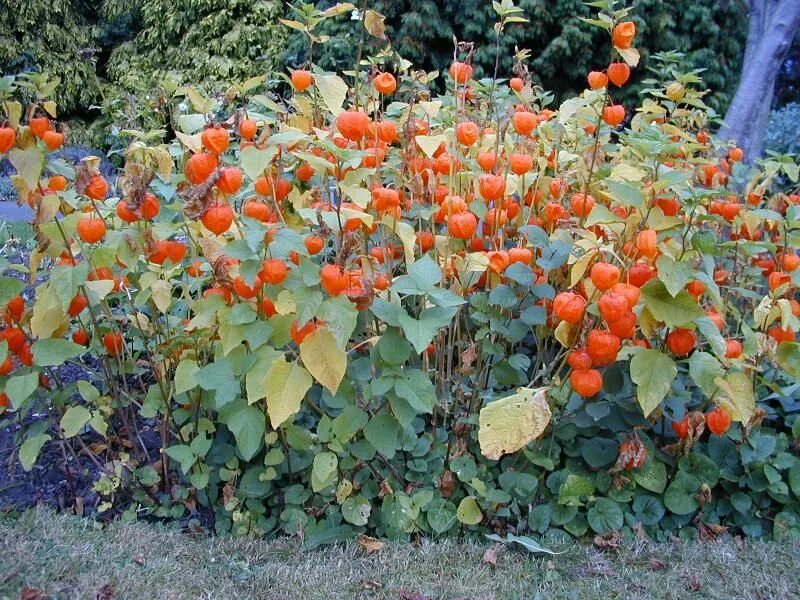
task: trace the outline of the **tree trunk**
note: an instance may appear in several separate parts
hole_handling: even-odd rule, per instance
[[[749,162],[760,156],[774,92],[775,83],[780,67],[785,59],[796,32],[800,26],[800,0],[750,0],[748,33],[741,79],[735,95],[728,110],[719,133],[720,138],[732,140],[744,151],[745,160]]]

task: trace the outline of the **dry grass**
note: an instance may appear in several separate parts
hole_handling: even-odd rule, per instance
[[[421,544],[389,544],[379,553],[367,557],[356,543],[303,553],[293,540],[266,541],[215,537],[196,538],[156,525],[115,523],[102,531],[94,522],[41,510],[28,512],[17,519],[0,518],[0,598],[19,598],[23,587],[35,588],[54,598],[176,598],[351,599],[567,599],[737,598],[762,600],[800,598],[800,545],[749,541],[740,545],[729,539],[712,543],[668,544],[637,543],[619,550],[601,551],[586,545],[571,545],[560,556],[536,557],[502,549],[494,567],[481,562],[487,544],[425,541]]]

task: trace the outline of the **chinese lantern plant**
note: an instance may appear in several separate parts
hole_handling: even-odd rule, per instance
[[[96,485],[105,509],[177,518],[202,505],[214,510],[218,530],[238,533],[303,532],[308,546],[361,533],[406,538],[416,533],[438,536],[506,529],[535,533],[603,534],[639,525],[654,538],[695,535],[697,519],[754,535],[782,535],[800,523],[793,387],[798,374],[798,198],[779,192],[772,162],[746,167],[739,153],[712,140],[698,73],[684,74],[671,58],[640,107],[620,105],[615,96],[637,66],[636,33],[627,11],[608,3],[598,21],[608,34],[611,64],[595,66],[583,93],[556,106],[531,81],[522,51],[512,73],[476,81],[471,44],[458,42],[442,97],[431,96],[428,77],[392,54],[376,13],[367,12],[358,27],[385,49],[352,74],[325,73],[314,65],[290,65],[291,90],[276,102],[262,77],[235,86],[220,98],[184,88],[175,140],[160,144],[156,134],[134,133],[116,183],[98,179],[93,160],[67,169],[51,161],[38,173],[25,171],[24,195],[36,209],[37,252],[29,267],[43,276],[34,298],[20,297],[22,283],[6,274],[0,282],[5,322],[0,338],[0,387],[9,399],[3,413],[16,420],[44,407],[51,421],[19,433],[20,460],[29,469],[43,445],[53,439],[92,456],[104,473]],[[0,133],[0,147],[15,155],[31,129],[49,130],[35,109]],[[313,33],[320,20],[353,10],[342,3],[327,11],[305,6],[288,25],[306,32],[310,46],[323,42]],[[90,357],[98,364],[81,383],[60,380],[61,366]],[[498,35],[519,20],[520,9],[507,2],[498,4]],[[155,455],[136,436],[137,427],[155,431],[162,451]],[[132,473],[124,490],[108,463]],[[107,436],[126,443],[85,444],[84,438]],[[34,148],[49,158],[49,144],[42,140]]]

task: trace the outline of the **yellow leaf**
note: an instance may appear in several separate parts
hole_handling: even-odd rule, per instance
[[[442,106],[442,101],[423,101],[418,103],[419,105],[429,118],[434,119],[438,114]]]
[[[42,106],[47,113],[53,118],[57,118],[57,105],[55,101],[49,100],[42,102]]]
[[[423,136],[424,135],[414,136],[418,145],[429,158],[433,158],[434,153],[442,143],[446,141],[446,138],[444,134],[440,134],[441,135]]]
[[[265,345],[260,347],[254,353],[255,357],[255,361],[248,370],[245,377],[246,393],[249,404],[252,404],[266,397],[266,390],[270,367],[279,356],[283,361],[282,354],[273,348]]]
[[[572,347],[574,344],[576,336],[578,331],[577,328],[573,328],[567,321],[561,321],[554,332],[554,337],[566,348]]]
[[[344,3],[338,3],[331,7],[327,9],[321,14],[326,18],[338,16],[355,10],[355,6],[351,3],[348,2]]]
[[[169,182],[174,165],[172,157],[165,148],[151,148],[150,152],[157,166],[157,174],[161,180],[167,183]]]
[[[300,356],[304,365],[317,381],[329,390],[331,394],[335,394],[345,374],[347,367],[347,355],[338,345],[335,337],[327,327],[318,327],[304,339],[300,346]]]
[[[97,280],[93,281],[88,281],[83,284],[86,290],[89,303],[93,306],[101,302],[113,290],[114,284],[114,280]]]
[[[200,134],[188,135],[176,130],[175,134],[179,141],[184,144],[187,148],[193,152],[197,153],[202,151],[202,145],[201,138]]]
[[[264,394],[266,398],[267,409],[272,427],[276,429],[299,411],[302,400],[314,381],[304,368],[295,362],[289,363],[283,357],[279,360],[275,360],[267,373],[265,380]]]
[[[385,30],[385,16],[373,10],[365,10],[364,25],[367,32],[372,36],[377,38],[386,39]]]
[[[186,95],[198,113],[206,113],[212,110],[216,104],[215,100],[207,99],[197,90],[194,88],[190,87],[186,89]]]
[[[23,108],[20,102],[16,101],[9,101],[5,103],[5,106],[8,117],[9,122],[12,128],[17,129],[19,126],[23,111]]]
[[[719,405],[727,410],[733,421],[738,421],[747,424],[753,416],[755,409],[755,396],[753,390],[753,384],[750,377],[741,372],[730,372],[723,378],[717,377],[714,381],[719,390],[716,400]]]
[[[477,525],[484,518],[475,498],[468,496],[463,498],[458,507],[456,515],[459,521],[460,522],[467,525]]]
[[[626,63],[631,67],[635,67],[638,65],[640,58],[640,54],[637,49],[633,48],[624,48],[615,47]]]
[[[579,283],[583,277],[590,263],[598,253],[597,249],[586,252],[572,265],[571,273],[570,287],[573,287]]]
[[[58,213],[60,206],[60,200],[58,196],[54,194],[48,194],[42,198],[36,218],[38,223],[49,223]]]
[[[145,333],[150,334],[154,333],[154,329],[150,322],[149,318],[142,313],[137,313],[134,315],[128,315],[128,318],[132,325],[143,331]]]
[[[475,252],[467,255],[464,265],[464,270],[467,272],[478,272],[482,273],[486,271],[489,265],[489,256],[484,252]]]
[[[402,221],[395,221],[394,217],[387,215],[382,218],[381,223],[385,225],[388,229],[398,236],[403,244],[406,263],[409,264],[415,262],[414,249],[416,239],[414,227],[409,224]]]
[[[347,84],[338,75],[317,75],[315,78],[315,84],[323,101],[330,112],[336,114],[340,112],[346,98],[349,89]]]
[[[353,490],[353,485],[351,481],[344,479],[338,484],[336,492],[336,498],[338,504],[342,504],[351,494]]]
[[[479,414],[479,427],[478,438],[482,454],[491,460],[497,460],[504,454],[516,452],[543,433],[552,417],[546,398],[547,388],[530,389],[526,388],[518,388],[517,393],[509,397],[494,401],[483,408]]]
[[[20,177],[24,180],[29,189],[34,189],[38,185],[44,164],[44,155],[38,146],[31,146],[24,150],[17,148],[12,148],[8,154],[8,160],[15,168]]]
[[[36,301],[33,308],[33,312],[31,322],[31,331],[34,336],[41,339],[52,337],[66,321],[65,313],[58,295],[53,292],[48,284],[38,291]]]
[[[171,304],[172,298],[172,288],[168,281],[160,279],[153,282],[153,283],[150,287],[153,300],[156,306],[162,314],[165,314],[168,310]]]
[[[354,203],[362,209],[366,209],[371,200],[371,194],[369,190],[359,185],[341,183],[340,186],[342,193]]]
[[[343,223],[351,219],[360,219],[367,227],[371,227],[374,221],[373,215],[363,212],[343,207],[340,211]],[[330,212],[327,214],[331,214],[335,218],[335,213]]]
[[[610,176],[611,179],[633,181],[641,181],[647,174],[646,172],[640,169],[626,163],[620,163],[612,169]]]
[[[290,314],[296,312],[296,303],[293,296],[289,290],[282,290],[278,295],[275,301],[275,308],[278,314],[283,315]]]

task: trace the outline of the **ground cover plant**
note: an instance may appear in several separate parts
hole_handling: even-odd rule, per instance
[[[612,542],[622,534],[713,538],[725,531],[778,538],[800,534],[799,383],[800,202],[797,163],[781,154],[748,163],[739,148],[716,144],[699,72],[681,72],[679,54],[659,54],[660,67],[637,108],[614,101],[640,60],[628,11],[602,0],[594,24],[607,33],[610,61],[588,74],[585,92],[558,105],[528,78],[526,50],[515,51],[513,72],[473,79],[473,44],[456,40],[448,73],[421,73],[395,53],[374,10],[363,13],[364,33],[386,44],[375,57],[358,47],[353,71],[337,75],[309,65],[286,74],[286,95],[266,88],[264,76],[234,83],[220,94],[187,86],[173,91],[174,140],[161,131],[123,130],[124,166],[112,185],[92,156],[73,165],[56,154],[65,142],[51,97],[55,83],[43,76],[5,77],[0,92],[6,122],[0,129],[0,150],[15,168],[16,192],[34,210],[35,248],[23,265],[6,258],[0,288],[5,321],[0,337],[3,424],[14,427],[19,464],[31,470],[43,447],[57,447],[67,465],[92,463],[98,513],[185,519],[193,527],[201,510],[212,512],[216,530],[241,534],[288,533],[311,547],[364,534],[394,538],[488,533],[510,542],[593,534]],[[317,34],[321,22],[354,9],[346,3],[321,11],[303,3],[284,24],[306,37],[309,57],[326,38]],[[497,54],[505,31],[527,21],[521,10],[505,0],[495,3]],[[445,77],[447,93],[433,97],[428,84]],[[85,374],[75,382],[63,374],[77,363]]]

